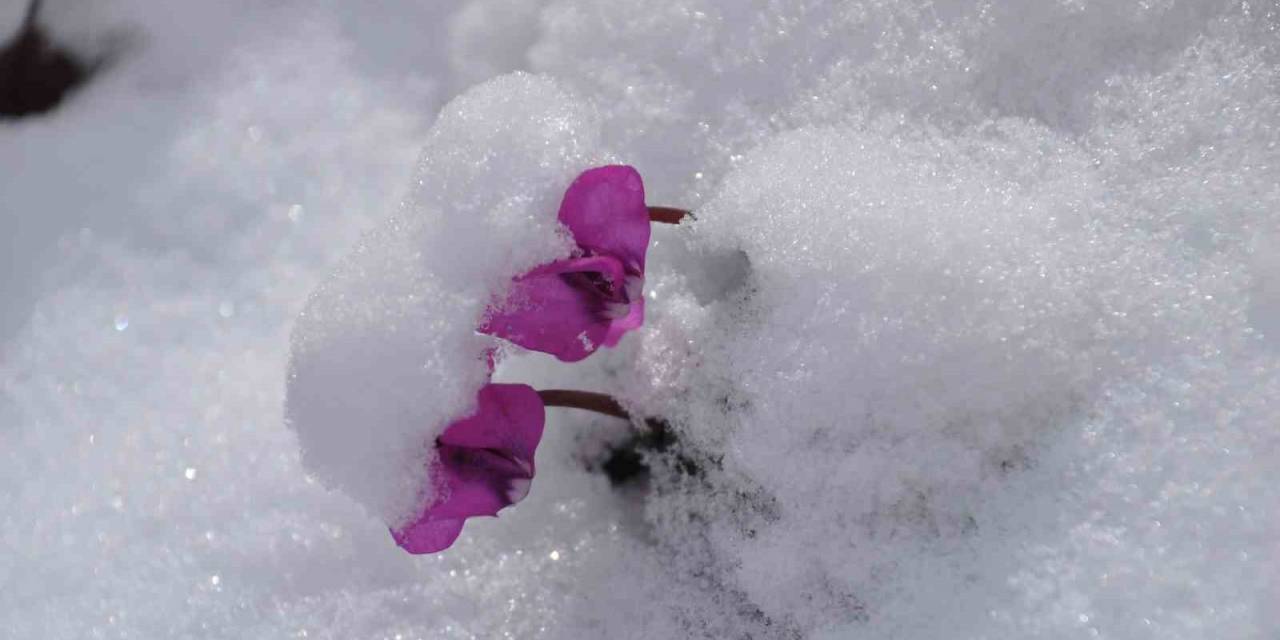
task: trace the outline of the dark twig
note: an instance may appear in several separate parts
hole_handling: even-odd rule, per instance
[[[16,117],[48,111],[57,105],[69,91],[83,82],[94,70],[53,45],[38,22],[42,4],[41,0],[30,0],[21,27],[11,40],[0,47],[0,117]]]
[[[656,222],[670,224],[679,224],[684,218],[694,219],[692,213],[686,210],[670,207],[656,207],[652,206],[648,208],[651,222]]]
[[[612,397],[605,394],[574,390],[551,389],[537,391],[545,406],[573,408],[581,409],[629,420],[631,415]]]

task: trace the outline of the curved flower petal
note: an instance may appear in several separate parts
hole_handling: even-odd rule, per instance
[[[392,533],[398,545],[412,553],[429,553],[448,548],[458,536],[466,518],[476,516],[494,516],[503,508],[521,500],[527,495],[534,472],[534,454],[544,428],[545,413],[542,402],[535,389],[523,384],[488,384],[478,392],[476,413],[451,424],[437,440],[438,461],[432,470],[438,489],[437,495],[416,519]]]
[[[432,519],[459,518],[478,516],[495,516],[501,509],[514,503],[510,496],[517,494],[515,480],[527,481],[532,478],[532,470],[503,460],[491,453],[481,450],[470,450],[441,446],[440,493],[435,502],[427,511]]]
[[[638,172],[632,167],[624,165],[611,165],[591,169],[578,176],[566,191],[557,217],[572,233],[577,244],[592,254],[617,256],[630,269],[643,274],[646,252],[650,237],[650,220],[644,197],[643,182]]]
[[[545,420],[544,405],[536,390],[525,384],[486,384],[478,393],[478,410],[475,415],[456,422],[449,426],[438,439],[440,445],[478,449],[489,449],[509,453],[512,458],[527,464],[531,472],[534,467],[534,454],[543,432]]]
[[[537,268],[514,280],[506,301],[491,312],[479,327],[480,332],[506,339],[525,348],[551,354],[563,361],[572,362],[582,360],[604,344],[609,333],[611,311],[606,301],[592,286],[612,287],[622,291],[626,285],[626,277],[620,261],[610,256],[591,256],[557,261]],[[622,309],[624,316],[630,312]]]
[[[452,545],[460,535],[465,521],[460,518],[453,518],[434,520],[422,518],[399,530],[393,530],[392,534],[398,546],[413,554],[435,553],[446,549]]]

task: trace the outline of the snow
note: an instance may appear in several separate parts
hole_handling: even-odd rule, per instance
[[[110,63],[54,113],[0,124],[0,510],[0,637],[640,638],[1261,638],[1275,634],[1280,496],[1270,478],[1280,459],[1280,47],[1280,13],[1271,2],[969,2],[454,1],[414,8],[337,3],[45,3],[53,37]],[[551,408],[530,496],[495,519],[471,520],[454,549],[422,558],[401,553],[385,530],[424,491],[403,474],[425,460],[421,443],[469,407],[491,339],[471,332],[484,304],[515,273],[568,251],[554,205],[578,170],[623,161],[641,170],[650,203],[695,208],[695,222],[656,227],[648,262],[646,327],[579,365],[505,349],[496,380],[612,392],[635,411],[669,420],[697,474],[673,456],[654,456],[648,485],[613,488],[598,469],[603,450],[627,437],[624,421]],[[7,2],[0,19],[15,24],[22,8]]]
[[[1241,320],[1240,295],[1214,273],[1180,274],[1165,245],[1143,232],[1107,219],[1098,175],[1074,153],[1045,154],[1056,135],[1023,127],[995,127],[964,140],[900,137],[859,127],[799,129],[745,156],[689,231],[691,242],[710,251],[742,250],[751,266],[743,287],[661,335],[678,345],[692,343],[674,404],[655,393],[653,412],[686,416],[687,439],[723,456],[719,490],[734,496],[745,521],[704,533],[711,563],[732,568],[738,583],[769,617],[805,630],[846,621],[850,611],[865,611],[885,635],[936,637],[960,627],[977,636],[993,625],[1017,636],[1059,614],[1069,629],[1083,616],[1125,638],[1144,634],[1130,614],[1176,596],[1212,606],[1231,585],[1185,578],[1230,572],[1238,592],[1192,622],[1150,612],[1153,629],[1188,634],[1211,627],[1245,638],[1252,622],[1235,602],[1264,592],[1269,580],[1248,558],[1182,554],[1176,569],[1138,559],[1160,551],[1157,522],[1178,517],[1128,492],[1131,484],[1157,492],[1228,494],[1260,490],[1261,468],[1236,478],[1150,475],[1163,453],[1148,450],[1129,466],[1055,469],[1051,462],[1083,432],[1099,441],[1075,454],[1086,460],[1181,437],[1182,422],[1229,409],[1193,394],[1190,380],[1169,391],[1133,382],[1145,375],[1183,377],[1181,360],[1196,357],[1206,369],[1192,379],[1206,385],[1227,362],[1248,362],[1260,344]],[[1052,518],[1081,518],[1070,526],[1091,545],[1095,536],[1134,536],[1117,557],[1093,548],[1066,557],[1092,557],[1100,574],[1143,575],[1161,586],[1094,583],[1063,594],[1082,603],[1053,602],[1066,612],[1006,610],[1008,580],[1034,580],[991,559],[1011,543],[1008,528],[1035,531],[1041,524],[1037,501],[1059,500]],[[1214,500],[1221,513],[1201,513],[1182,536],[1193,540],[1211,530],[1230,539],[1256,539],[1266,530]],[[1224,442],[1225,451],[1187,446],[1170,469],[1248,469],[1252,455]],[[674,487],[676,497],[655,502],[672,523],[689,510],[714,523],[730,498],[699,505],[703,487]],[[1274,384],[1273,375],[1237,383],[1236,400]],[[1019,485],[1059,475],[1043,494],[1020,496]],[[658,339],[652,367],[669,367],[674,349]],[[1108,421],[1117,401],[1131,403],[1118,433]],[[944,602],[955,610],[922,622],[919,611]],[[1173,403],[1187,403],[1192,416],[1163,415]],[[674,540],[698,535],[681,523],[668,534]],[[996,150],[978,142],[993,134],[1004,143]],[[1200,508],[1189,498],[1178,501],[1181,514]],[[810,564],[795,563],[795,548],[812,554]],[[1062,486],[1083,493],[1075,500],[1058,495]],[[1091,522],[1098,511],[1121,521]],[[976,583],[984,588],[948,603]]]
[[[388,523],[399,524],[417,515],[425,490],[422,475],[430,455],[429,446],[451,421],[468,415],[489,372],[485,353],[499,344],[476,333],[486,308],[517,274],[569,254],[555,217],[538,213],[557,210],[563,185],[586,168],[598,163],[599,122],[592,110],[545,78],[512,74],[479,86],[447,104],[426,139],[411,193],[399,211],[362,239],[349,256],[312,294],[295,327],[287,398],[289,423],[298,432],[304,462],[324,483],[354,496]]]

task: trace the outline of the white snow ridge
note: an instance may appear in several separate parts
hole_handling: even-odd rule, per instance
[[[423,5],[294,1],[233,4],[45,1],[48,34],[76,54],[107,60],[52,112],[0,121],[0,408],[0,638],[248,638],[1263,639],[1280,637],[1280,487],[1280,137],[1280,10],[1274,3],[1201,0],[1006,3],[963,0],[615,0],[457,0]],[[570,366],[474,333],[485,306],[519,272],[569,254],[572,244],[553,217],[566,185],[584,168],[629,163],[643,174],[648,203],[693,209],[696,220],[654,227],[645,278],[646,324],[614,347]],[[401,552],[387,532],[432,492],[421,474],[435,434],[471,408],[490,348],[499,347],[498,381],[612,393],[633,413],[666,420],[677,443],[645,455],[648,477],[614,486],[601,462],[632,433],[626,421],[552,407],[527,498],[495,518],[473,518],[449,551],[417,557]],[[25,2],[0,9],[0,31],[17,28]]]

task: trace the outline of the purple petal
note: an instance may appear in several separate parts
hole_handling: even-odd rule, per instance
[[[416,554],[435,553],[448,548],[456,541],[462,531],[464,520],[460,518],[435,520],[430,520],[423,518],[397,531],[393,530],[392,535],[398,545],[410,553]]]
[[[511,500],[513,479],[529,480],[533,474],[531,469],[508,463],[487,452],[449,447],[441,447],[440,494],[435,503],[425,512],[433,519],[463,518],[477,516],[495,516],[499,510],[515,502]]]
[[[610,322],[602,298],[572,279],[577,274],[595,274],[618,287],[624,287],[626,279],[621,263],[610,255],[562,260],[540,267],[514,280],[507,300],[486,318],[479,328],[480,332],[506,339],[528,349],[549,353],[562,361],[575,362],[588,356],[608,339]]]
[[[544,406],[540,397],[532,387],[522,384],[486,384],[478,393],[476,414],[451,424],[438,439],[439,444],[461,448],[498,450],[526,464],[532,473],[534,453],[543,433],[545,418]]]
[[[589,170],[578,176],[566,191],[560,207],[558,218],[572,233],[577,244],[592,254],[617,256],[625,266],[639,274],[643,274],[646,252],[650,237],[650,220],[644,197],[643,182],[638,172],[632,167],[623,165],[610,165]]]
[[[479,391],[476,413],[451,424],[437,440],[438,462],[433,468],[438,494],[414,521],[392,533],[398,545],[412,553],[430,553],[445,549],[457,539],[466,518],[476,516],[494,516],[501,509],[521,500],[527,495],[534,472],[534,455],[544,427],[545,411],[537,392],[525,384],[488,384]]]

